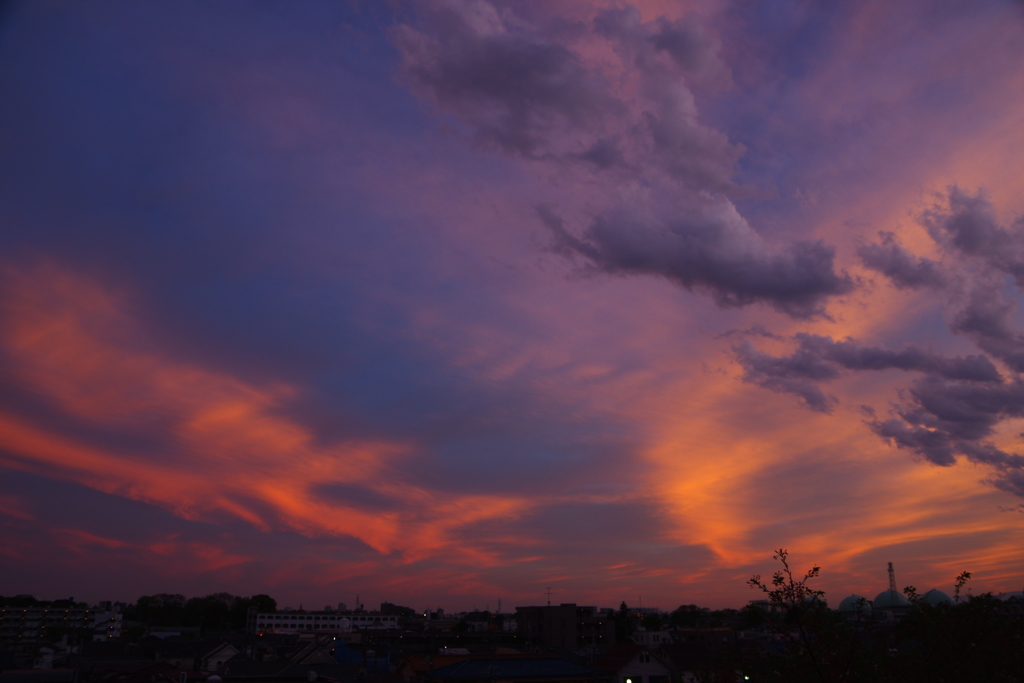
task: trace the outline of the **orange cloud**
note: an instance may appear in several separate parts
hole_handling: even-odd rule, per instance
[[[287,529],[311,536],[352,536],[383,553],[400,552],[407,561],[424,557],[445,545],[452,530],[470,521],[512,514],[524,507],[525,501],[512,497],[443,495],[401,482],[393,475],[395,465],[413,454],[410,444],[355,441],[320,447],[307,427],[278,413],[300,390],[284,384],[260,386],[162,354],[130,315],[129,298],[51,265],[28,269],[6,268],[3,273],[2,334],[0,344],[14,360],[19,383],[44,396],[69,417],[116,430],[148,429],[160,424],[173,451],[169,454],[125,453],[57,435],[22,418],[0,412],[0,440],[8,455],[1,460],[8,466],[75,481],[106,492],[158,505],[188,519],[207,519],[226,512],[263,530]],[[411,503],[400,511],[370,512],[316,495],[315,486],[333,483],[354,484]],[[478,551],[467,548],[461,552],[476,562],[495,561]]]

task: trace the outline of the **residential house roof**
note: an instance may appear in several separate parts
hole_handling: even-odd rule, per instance
[[[578,662],[562,657],[540,656],[513,656],[511,657],[473,657],[457,663],[429,671],[429,677],[433,679],[448,680],[470,680],[491,679],[514,680],[536,680],[557,679],[562,681],[570,679],[583,680],[605,679],[607,675],[602,671]]]

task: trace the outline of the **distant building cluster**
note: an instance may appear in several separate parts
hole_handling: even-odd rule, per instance
[[[341,603],[317,611],[276,607],[269,595],[246,598],[220,594],[186,600],[178,594],[141,597],[136,604],[103,603],[89,607],[71,600],[38,603],[30,596],[19,596],[0,610],[0,683],[690,683],[697,673],[741,657],[765,658],[781,652],[786,640],[766,626],[770,613],[781,608],[770,601],[751,601],[746,610],[713,610],[685,604],[670,613],[657,608],[599,607],[570,603],[518,606],[511,612],[476,610],[452,614],[438,608],[419,611],[384,601],[377,610],[366,610],[357,598],[354,610]],[[852,594],[835,607],[839,613],[871,625],[880,638],[898,631],[895,624],[918,603],[938,608],[955,604],[954,598],[937,588],[909,599],[895,590],[895,579],[890,566],[889,587],[871,600]],[[1024,592],[995,596],[1005,613],[1024,617]]]

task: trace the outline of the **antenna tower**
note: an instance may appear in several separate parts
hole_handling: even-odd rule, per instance
[[[552,588],[547,586],[546,590],[547,600],[547,606],[551,607],[551,603],[550,600]]]
[[[892,592],[897,592],[893,566],[892,562],[888,562],[889,586],[889,590]]]

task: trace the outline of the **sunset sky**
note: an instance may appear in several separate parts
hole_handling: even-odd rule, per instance
[[[955,574],[969,569],[974,592],[1022,590],[1024,573],[1024,263],[1024,4],[1018,1],[647,0],[143,3],[12,2],[0,8],[0,595],[128,601],[153,592],[271,594],[283,607],[361,601],[465,609],[558,602],[739,607],[755,597],[745,579],[773,571],[772,549],[786,546],[798,568],[820,565],[829,600],[884,590],[891,560],[900,586],[950,589]]]

